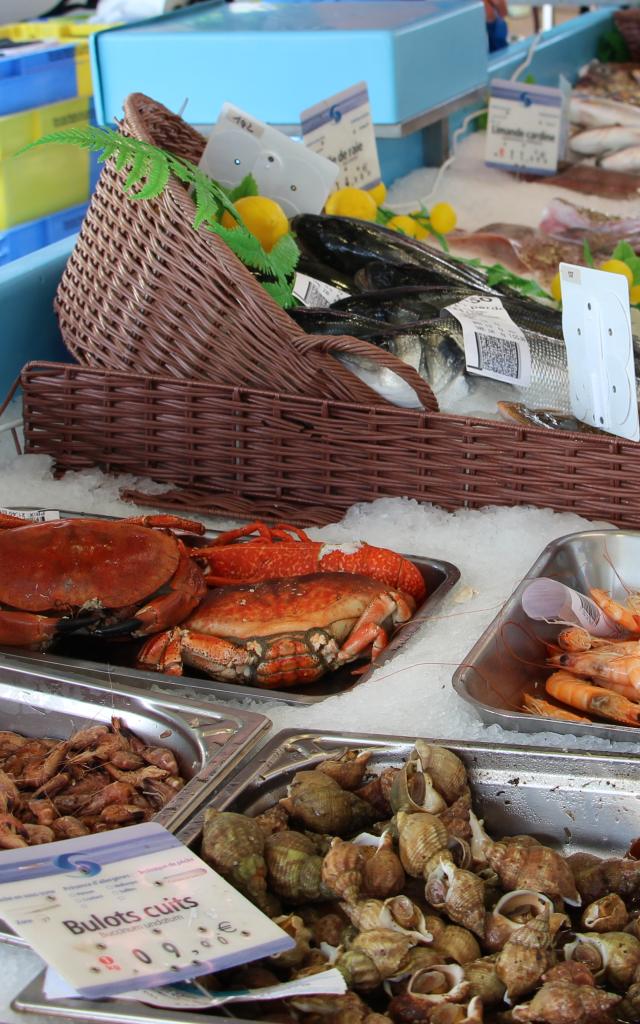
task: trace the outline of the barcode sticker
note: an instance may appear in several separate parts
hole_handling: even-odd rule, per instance
[[[293,288],[293,295],[306,307],[327,307],[337,300],[348,297],[350,293],[304,274],[296,273]]]
[[[0,514],[10,515],[31,522],[39,523],[44,522],[56,521],[60,519],[60,512],[55,510],[45,510],[41,509],[35,510],[19,510],[8,508],[0,508]]]
[[[498,298],[484,295],[472,295],[444,309],[441,314],[451,313],[462,326],[467,370],[472,373],[525,388],[531,383],[531,355],[529,345],[523,332],[511,319]]]

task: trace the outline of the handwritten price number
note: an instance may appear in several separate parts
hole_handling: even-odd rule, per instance
[[[105,955],[98,958],[99,963],[103,965],[107,970],[112,971],[121,971],[121,966],[110,956]]]
[[[240,127],[253,135],[255,133],[255,129],[252,123],[239,115],[233,115],[230,119]]]

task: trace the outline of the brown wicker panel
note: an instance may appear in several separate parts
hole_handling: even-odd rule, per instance
[[[104,167],[77,242],[58,287],[56,309],[65,345],[82,364],[102,368],[211,380],[217,383],[240,384],[349,400],[376,402],[377,395],[325,352],[325,341],[313,343],[302,360],[294,343],[304,332],[270,297],[219,237],[204,227],[192,229],[195,207],[184,186],[173,179],[158,199],[131,203],[122,190],[122,179],[111,162]],[[161,146],[197,163],[204,146],[205,138],[164,107],[139,93],[126,99],[123,129],[132,136]],[[367,343],[358,343],[357,351],[393,369],[410,382],[428,409],[438,406],[428,386],[415,371]]]
[[[170,495],[151,497],[149,504],[246,517],[290,518],[306,524],[327,522],[338,517],[355,502],[393,495],[431,501],[448,509],[494,505],[528,505],[552,508],[631,527],[640,525],[640,447],[621,439],[536,429],[433,413],[404,410],[381,404],[370,406],[264,392],[172,378],[143,378],[67,365],[33,363],[24,368],[22,379],[27,452],[52,454],[60,471],[98,465],[109,471],[135,473],[174,485]]]

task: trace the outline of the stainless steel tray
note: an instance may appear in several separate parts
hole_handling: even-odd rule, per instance
[[[555,640],[559,628],[530,620],[521,607],[522,592],[533,579],[543,576],[553,578],[583,593],[594,587],[606,589],[623,602],[626,596],[621,580],[631,589],[640,591],[640,532],[611,529],[586,531],[561,537],[547,546],[493,621],[471,650],[453,676],[453,685],[458,695],[470,704],[484,722],[528,733],[551,731],[556,733],[598,736],[612,741],[637,743],[640,739],[640,729],[612,723],[584,724],[548,719],[522,712],[522,695],[528,693],[545,697],[542,683],[551,673],[546,661],[545,641]]]
[[[69,679],[95,679],[141,689],[160,685],[178,691],[185,688],[201,691],[201,699],[243,700],[309,705],[356,686],[369,679],[370,671],[353,677],[350,664],[330,673],[310,686],[281,690],[269,690],[217,681],[187,666],[183,677],[167,676],[130,667],[140,643],[98,643],[95,639],[68,638],[62,647],[58,645],[56,653],[37,653],[0,646],[0,666],[11,665],[17,657],[42,670],[52,667],[65,673]],[[426,615],[432,615],[444,597],[459,579],[460,571],[450,562],[406,555],[417,566],[425,581],[428,597],[417,609],[414,619],[402,628],[376,662],[380,665],[403,647],[420,626]],[[220,531],[208,530],[204,537],[205,541],[218,535]],[[80,513],[62,512],[62,517],[77,517]]]
[[[43,674],[31,664],[20,664],[17,660],[10,666],[0,666],[0,728],[18,732],[31,737],[47,737],[63,739],[82,726],[99,722],[109,723],[112,715],[118,715],[138,735],[150,744],[170,746],[176,756],[182,775],[190,781],[158,813],[153,819],[173,832],[181,828],[184,834],[197,833],[197,823],[190,829],[188,822],[206,793],[213,795],[272,724],[267,718],[255,713],[158,694],[150,694],[115,685],[108,685],[95,681],[77,682],[52,669]],[[0,920],[0,941],[22,942]]]
[[[527,833],[569,854],[580,849],[598,854],[621,854],[640,831],[640,759],[623,755],[602,756],[579,752],[570,754],[556,750],[437,740],[454,751],[465,761],[474,794],[475,807],[480,809],[489,832],[493,835]],[[202,807],[187,829],[177,833],[182,840],[197,847],[199,833],[194,835],[194,825],[200,829],[206,805],[254,814],[259,813],[283,795],[294,773],[348,748],[372,750],[371,764],[377,768],[400,764],[414,744],[411,738],[353,733],[326,733],[285,730],[274,737]],[[108,1024],[141,1024],[170,1020],[177,1024],[193,1024],[197,1021],[221,1021],[220,1016],[165,1011],[116,1000],[99,1002],[64,1000],[49,1002],[43,996],[41,974],[28,985],[12,1004],[16,1009]]]

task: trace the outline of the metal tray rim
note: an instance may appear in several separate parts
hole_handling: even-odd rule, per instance
[[[162,685],[178,693],[183,689],[196,691],[200,700],[206,696],[222,701],[249,701],[257,703],[279,703],[295,706],[311,706],[338,694],[312,695],[281,690],[266,690],[261,688],[190,676],[174,677],[125,666],[115,666],[113,671],[131,687]],[[108,663],[56,655],[35,654],[21,659],[46,671],[50,668],[66,673],[83,681],[88,678],[103,679],[109,670]],[[458,567],[451,562],[426,556],[401,554],[416,565],[428,565],[441,572],[444,578],[422,604],[421,613],[433,612],[460,579],[461,573]],[[377,660],[376,667],[394,657],[422,626],[422,614],[408,623],[396,635]],[[61,517],[114,519],[127,517],[101,516],[58,509]],[[11,648],[0,649],[0,664],[22,658],[19,653],[14,655]],[[224,531],[207,527],[205,535],[216,536]],[[358,680],[358,684],[366,680],[373,669],[369,668]],[[17,511],[34,511],[34,507],[14,506]],[[351,687],[337,692],[347,692]]]

